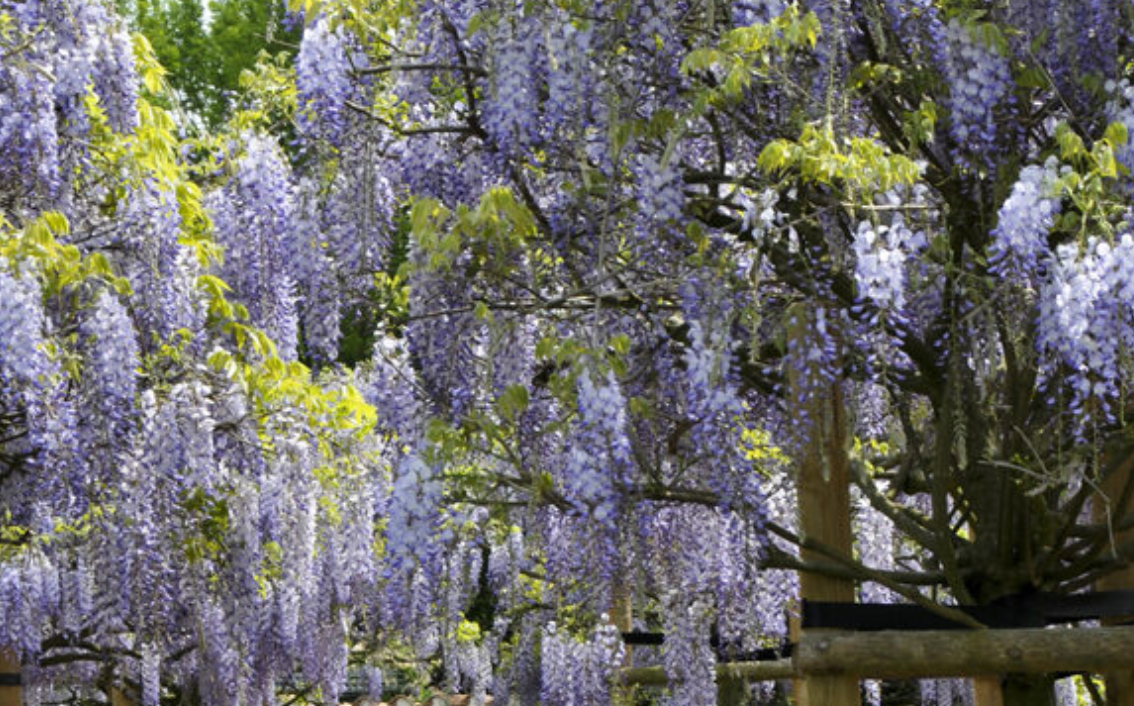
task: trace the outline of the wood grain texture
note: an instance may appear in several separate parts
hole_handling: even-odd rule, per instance
[[[1108,671],[1104,674],[1108,706],[1134,706],[1134,671],[1130,670]],[[1128,459],[1117,471],[1103,480],[1102,489],[1111,503],[1117,503],[1121,498],[1125,487],[1134,473],[1134,464]],[[1123,590],[1134,589],[1134,566],[1127,567],[1101,579],[1096,583],[1096,590]],[[1095,499],[1093,509],[1096,522],[1106,523],[1110,520],[1104,499]],[[1134,538],[1134,530],[1127,530],[1116,534],[1115,541],[1120,545]],[[1118,619],[1104,620],[1103,625],[1128,621],[1133,616],[1126,616]],[[1112,508],[1111,512],[1119,513],[1130,508]],[[1134,657],[1130,664],[1134,668]]]
[[[23,706],[23,697],[22,688],[18,686],[0,686],[0,706]],[[19,674],[21,671],[21,664],[17,658],[13,653],[6,651],[0,651],[0,673],[13,674]]]
[[[953,677],[1023,673],[1032,674],[1065,671],[1100,672],[1127,669],[1134,665],[1134,627],[1106,627],[1090,629],[1020,629],[953,631],[887,631],[822,635],[804,634],[793,657],[796,670],[802,674],[836,674],[866,678],[892,678]]]
[[[805,537],[819,542],[849,558],[853,557],[850,500],[850,479],[845,408],[840,385],[835,381],[806,403],[805,413],[809,424],[809,438],[801,452],[797,480],[800,532]],[[796,706],[861,706],[861,689],[856,680],[834,675],[810,675],[794,683]],[[854,602],[856,584],[851,580],[800,571],[800,597],[806,600]],[[789,335],[806,341],[811,314],[799,308],[795,313],[795,320],[789,328]],[[822,562],[828,558],[810,550],[801,550],[804,561]],[[793,399],[800,399],[798,373],[792,373]],[[828,631],[806,630],[804,636],[822,634]]]

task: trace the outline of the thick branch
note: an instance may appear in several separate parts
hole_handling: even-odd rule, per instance
[[[838,552],[823,544],[806,537],[800,537],[773,522],[767,522],[768,531],[798,546],[822,554],[837,563],[860,573],[862,580],[870,580],[887,588],[914,603],[948,620],[973,628],[984,628],[984,625],[969,615],[952,607],[939,604],[927,598],[920,593],[894,581],[883,573],[843,556]]]

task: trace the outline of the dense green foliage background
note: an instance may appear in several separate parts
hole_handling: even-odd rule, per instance
[[[232,110],[234,97],[239,90],[241,74],[255,65],[262,52],[273,54],[286,50],[293,55],[299,41],[300,29],[285,26],[286,3],[275,0],[222,0],[204,3],[199,0],[119,0],[119,10],[150,42],[159,61],[167,71],[170,84],[181,97],[182,108],[197,116],[205,127],[214,128],[221,124]]]

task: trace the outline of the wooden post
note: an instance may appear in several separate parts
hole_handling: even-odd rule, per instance
[[[621,632],[626,633],[633,631],[633,620],[632,597],[631,589],[624,580],[620,579],[614,583],[610,618],[611,623]],[[633,668],[633,649],[632,645],[625,645],[623,668]]]
[[[633,599],[631,590],[623,576],[614,581],[611,611],[609,619],[619,632],[626,633],[633,631]],[[618,692],[615,701],[623,703],[633,703],[634,684],[627,682],[616,687]],[[624,654],[622,668],[630,671],[633,667],[633,646],[626,644],[624,648]]]
[[[21,675],[21,663],[14,653],[7,651],[0,651],[0,706],[22,706],[23,700],[22,687],[18,681]]]
[[[799,411],[806,414],[809,436],[800,452],[797,481],[800,529],[804,537],[824,544],[849,558],[853,556],[850,504],[850,477],[846,433],[846,421],[841,389],[837,382],[819,389],[809,385],[811,398],[804,401]],[[795,703],[799,706],[861,706],[861,693],[857,678],[837,675],[826,676],[809,676],[795,681]],[[800,593],[803,600],[854,602],[855,586],[853,580],[800,572]],[[790,313],[789,334],[799,347],[822,345],[811,332],[814,314],[800,306]],[[800,371],[794,371],[792,375],[793,399],[801,399]],[[828,558],[808,550],[802,550],[803,560],[823,561]],[[805,630],[802,636],[824,634],[828,631]],[[816,370],[802,373],[818,380]]]
[[[130,695],[122,688],[118,686],[112,686],[110,690],[110,706],[136,706],[136,705]]]
[[[736,706],[743,703],[747,687],[745,680],[724,670],[717,670],[717,706]]]
[[[1118,502],[1127,483],[1131,482],[1131,477],[1134,472],[1134,463],[1128,459],[1124,464],[1102,482],[1102,488],[1107,498],[1097,498],[1094,503],[1093,512],[1095,521],[1105,523],[1111,520],[1106,503],[1108,498],[1110,503]],[[1122,670],[1104,673],[1107,706],[1134,706],[1134,671]],[[1127,590],[1134,589],[1134,566],[1129,565],[1125,568],[1101,579],[1096,584],[1096,590]],[[1116,533],[1115,540],[1119,545],[1134,538],[1134,529]],[[1104,625],[1121,623],[1130,620],[1133,616],[1125,616],[1102,621]],[[1132,509],[1128,506],[1117,510],[1128,512]]]
[[[977,677],[972,680],[974,691],[974,702],[975,706],[1004,706],[1002,687],[1000,675],[988,676]]]

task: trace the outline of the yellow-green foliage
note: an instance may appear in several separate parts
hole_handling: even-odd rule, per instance
[[[239,134],[247,130],[270,131],[279,130],[283,124],[294,121],[297,110],[297,96],[295,71],[288,56],[282,53],[274,57],[262,51],[254,69],[243,71],[239,79],[242,92],[241,108],[234,112],[227,126],[230,132]],[[212,138],[208,151],[222,154],[227,135],[219,133]]]
[[[681,66],[685,73],[692,74],[709,71],[718,76],[717,87],[703,95],[710,101],[739,99],[751,84],[754,77],[766,77],[773,62],[799,49],[814,49],[821,33],[821,24],[814,12],[803,12],[797,3],[793,3],[771,21],[734,29],[724,34],[717,46],[698,49],[689,53]]]
[[[231,342],[231,347],[214,349],[206,358],[209,370],[228,379],[251,399],[258,420],[284,411],[292,417],[299,415],[318,442],[330,481],[353,474],[364,461],[344,447],[344,438],[360,438],[376,424],[375,411],[350,384],[323,385],[314,380],[307,366],[279,358],[275,345],[264,332],[248,324],[247,310],[228,300],[229,286],[207,270],[224,255],[213,239],[212,224],[202,201],[201,191],[181,157],[182,141],[171,113],[142,96],[138,104],[139,127],[134,134],[120,134],[111,130],[93,92],[85,102],[91,118],[90,167],[76,178],[80,188],[87,179],[103,181],[108,195],[100,207],[106,218],[116,218],[134,189],[145,183],[158,183],[165,192],[176,195],[182,226],[178,241],[194,250],[203,272],[197,279],[198,290],[207,303],[209,331]],[[71,228],[66,217],[57,212],[46,212],[24,224],[13,224],[0,216],[0,265],[21,277],[35,277],[46,302],[55,299],[62,309],[87,301],[93,288],[110,288],[127,297],[132,292],[129,282],[111,258],[99,251],[85,252],[77,245],[67,243]],[[189,558],[213,555],[220,549],[227,511],[223,497],[189,495],[184,510],[200,520],[193,537],[186,537]],[[143,361],[141,371],[150,386],[162,387],[164,377],[200,371],[187,357],[194,333],[182,330],[158,347],[158,352]],[[163,73],[146,41],[138,36],[135,44],[139,70],[147,91],[157,98],[165,92]],[[81,367],[68,364],[67,350],[74,342],[62,341],[50,344],[64,374],[78,376]],[[23,531],[0,522],[0,536]],[[113,512],[110,507],[97,507],[91,512]]]
[[[805,182],[827,185],[836,185],[867,194],[883,192],[899,185],[912,185],[920,179],[924,165],[906,156],[893,153],[879,141],[865,137],[839,138],[830,124],[813,124],[806,125],[797,141],[782,139],[773,141],[766,146],[759,157],[759,165],[764,171],[772,174],[786,172],[797,174]]]
[[[0,262],[5,261],[14,272],[41,278],[43,294],[48,297],[57,296],[92,279],[98,279],[122,293],[129,293],[129,284],[124,278],[117,276],[105,255],[101,253],[84,254],[78,247],[60,242],[70,233],[70,224],[63,214],[56,212],[47,212],[19,229],[0,217]]]
[[[790,462],[789,457],[777,446],[771,443],[771,435],[767,430],[756,428],[747,428],[743,430],[741,443],[746,456],[756,468],[765,473],[770,473],[774,467],[786,467]]]
[[[474,209],[462,204],[452,212],[438,200],[428,198],[416,200],[411,211],[411,223],[414,239],[428,256],[427,266],[431,269],[445,269],[451,266],[458,255],[468,249],[474,254],[478,265],[491,267],[495,264],[505,267],[510,265],[510,256],[536,233],[536,221],[530,210],[515,197],[511,190],[503,187],[498,187],[487,190]]]
[[[1128,170],[1116,159],[1116,151],[1127,144],[1129,137],[1127,127],[1121,123],[1113,123],[1108,126],[1103,136],[1088,147],[1083,138],[1068,124],[1062,123],[1055,130],[1061,161],[1072,168],[1064,170],[1057,184],[1058,191],[1069,199],[1075,208],[1065,210],[1058,223],[1060,229],[1075,236],[1084,245],[1088,236],[1096,233],[1108,238],[1114,238],[1117,223],[1124,219],[1127,212],[1127,203],[1124,194],[1114,192],[1119,178],[1128,176]]]

